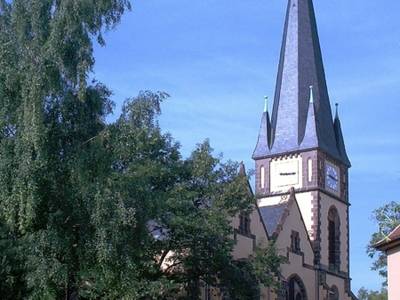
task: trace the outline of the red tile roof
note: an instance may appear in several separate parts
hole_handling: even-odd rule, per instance
[[[379,250],[384,251],[386,251],[398,246],[400,247],[400,225],[398,225],[387,237],[377,243],[374,247]]]
[[[394,240],[400,238],[400,225],[399,225],[388,235],[390,236],[388,236],[390,240]]]

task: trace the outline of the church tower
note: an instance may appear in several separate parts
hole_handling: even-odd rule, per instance
[[[346,153],[338,112],[333,117],[327,87],[312,0],[289,0],[285,24],[272,113],[269,113],[267,105],[262,117],[258,140],[253,156],[256,167],[256,193],[259,207],[275,205],[280,197],[286,196],[291,188],[294,192],[314,252],[314,265],[322,285],[323,277],[329,275],[335,280],[346,280],[346,291],[349,293],[349,223],[348,170],[351,165]]]

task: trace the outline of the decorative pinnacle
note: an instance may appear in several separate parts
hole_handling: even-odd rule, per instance
[[[338,111],[339,103],[336,102],[335,104],[336,110],[336,118],[338,118]]]
[[[310,97],[309,101],[311,104],[314,103],[313,89],[313,85],[310,85],[309,89],[310,87]]]
[[[242,160],[239,165],[239,175],[247,176],[246,175],[245,166]]]
[[[265,100],[264,107],[264,112],[268,112],[268,96],[264,96],[264,102]]]

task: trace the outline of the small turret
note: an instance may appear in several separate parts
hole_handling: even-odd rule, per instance
[[[341,124],[338,111],[338,103],[336,103],[336,110],[334,123],[335,139],[336,137],[337,146],[341,159],[349,168],[351,165],[351,163],[347,155],[343,136],[341,126]]]
[[[304,137],[300,146],[300,147],[304,149],[316,147],[319,145],[315,145],[316,141],[318,141],[317,128],[315,116],[314,98],[313,93],[314,95],[313,86],[310,86],[309,106],[308,108],[306,124],[305,132]]]
[[[255,149],[253,153],[253,159],[255,159],[263,157],[269,154],[270,152],[271,129],[271,125],[269,113],[268,108],[268,98],[267,96],[263,98],[265,99],[264,111],[262,115],[261,124],[259,132],[257,144]]]

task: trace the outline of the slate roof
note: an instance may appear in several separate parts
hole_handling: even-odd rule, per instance
[[[288,201],[286,201],[286,202],[275,205],[274,205],[259,207],[260,214],[263,221],[267,230],[268,236],[272,236],[277,233],[278,226],[281,222],[283,215],[288,207]]]
[[[168,229],[160,225],[159,222],[158,222],[154,220],[149,220],[146,225],[148,231],[152,236],[155,240],[157,240],[161,241],[166,239],[169,237],[169,233]]]
[[[273,237],[279,235],[281,229],[284,223],[289,212],[290,207],[296,200],[295,193],[295,189],[291,188],[288,192],[288,194],[282,198],[281,202],[275,204],[260,206],[258,207],[262,221],[266,227],[267,233],[269,237]]]
[[[253,154],[253,158],[261,158],[266,155],[266,153],[270,154],[269,146],[271,127],[269,114],[268,112],[264,112],[262,116],[258,139],[255,150],[254,150]]]
[[[340,152],[337,145],[336,136],[342,134],[335,132],[327,87],[312,0],[289,0],[288,5],[276,85],[273,109],[269,128],[269,132],[260,131],[259,141],[252,158],[258,158],[313,148],[320,148],[333,157],[349,165],[347,156]],[[313,104],[309,100],[309,87],[313,85]],[[263,114],[262,130],[265,122]],[[265,141],[266,136],[270,136],[269,140]],[[311,104],[313,112],[309,112]],[[268,143],[268,148],[263,150]]]

